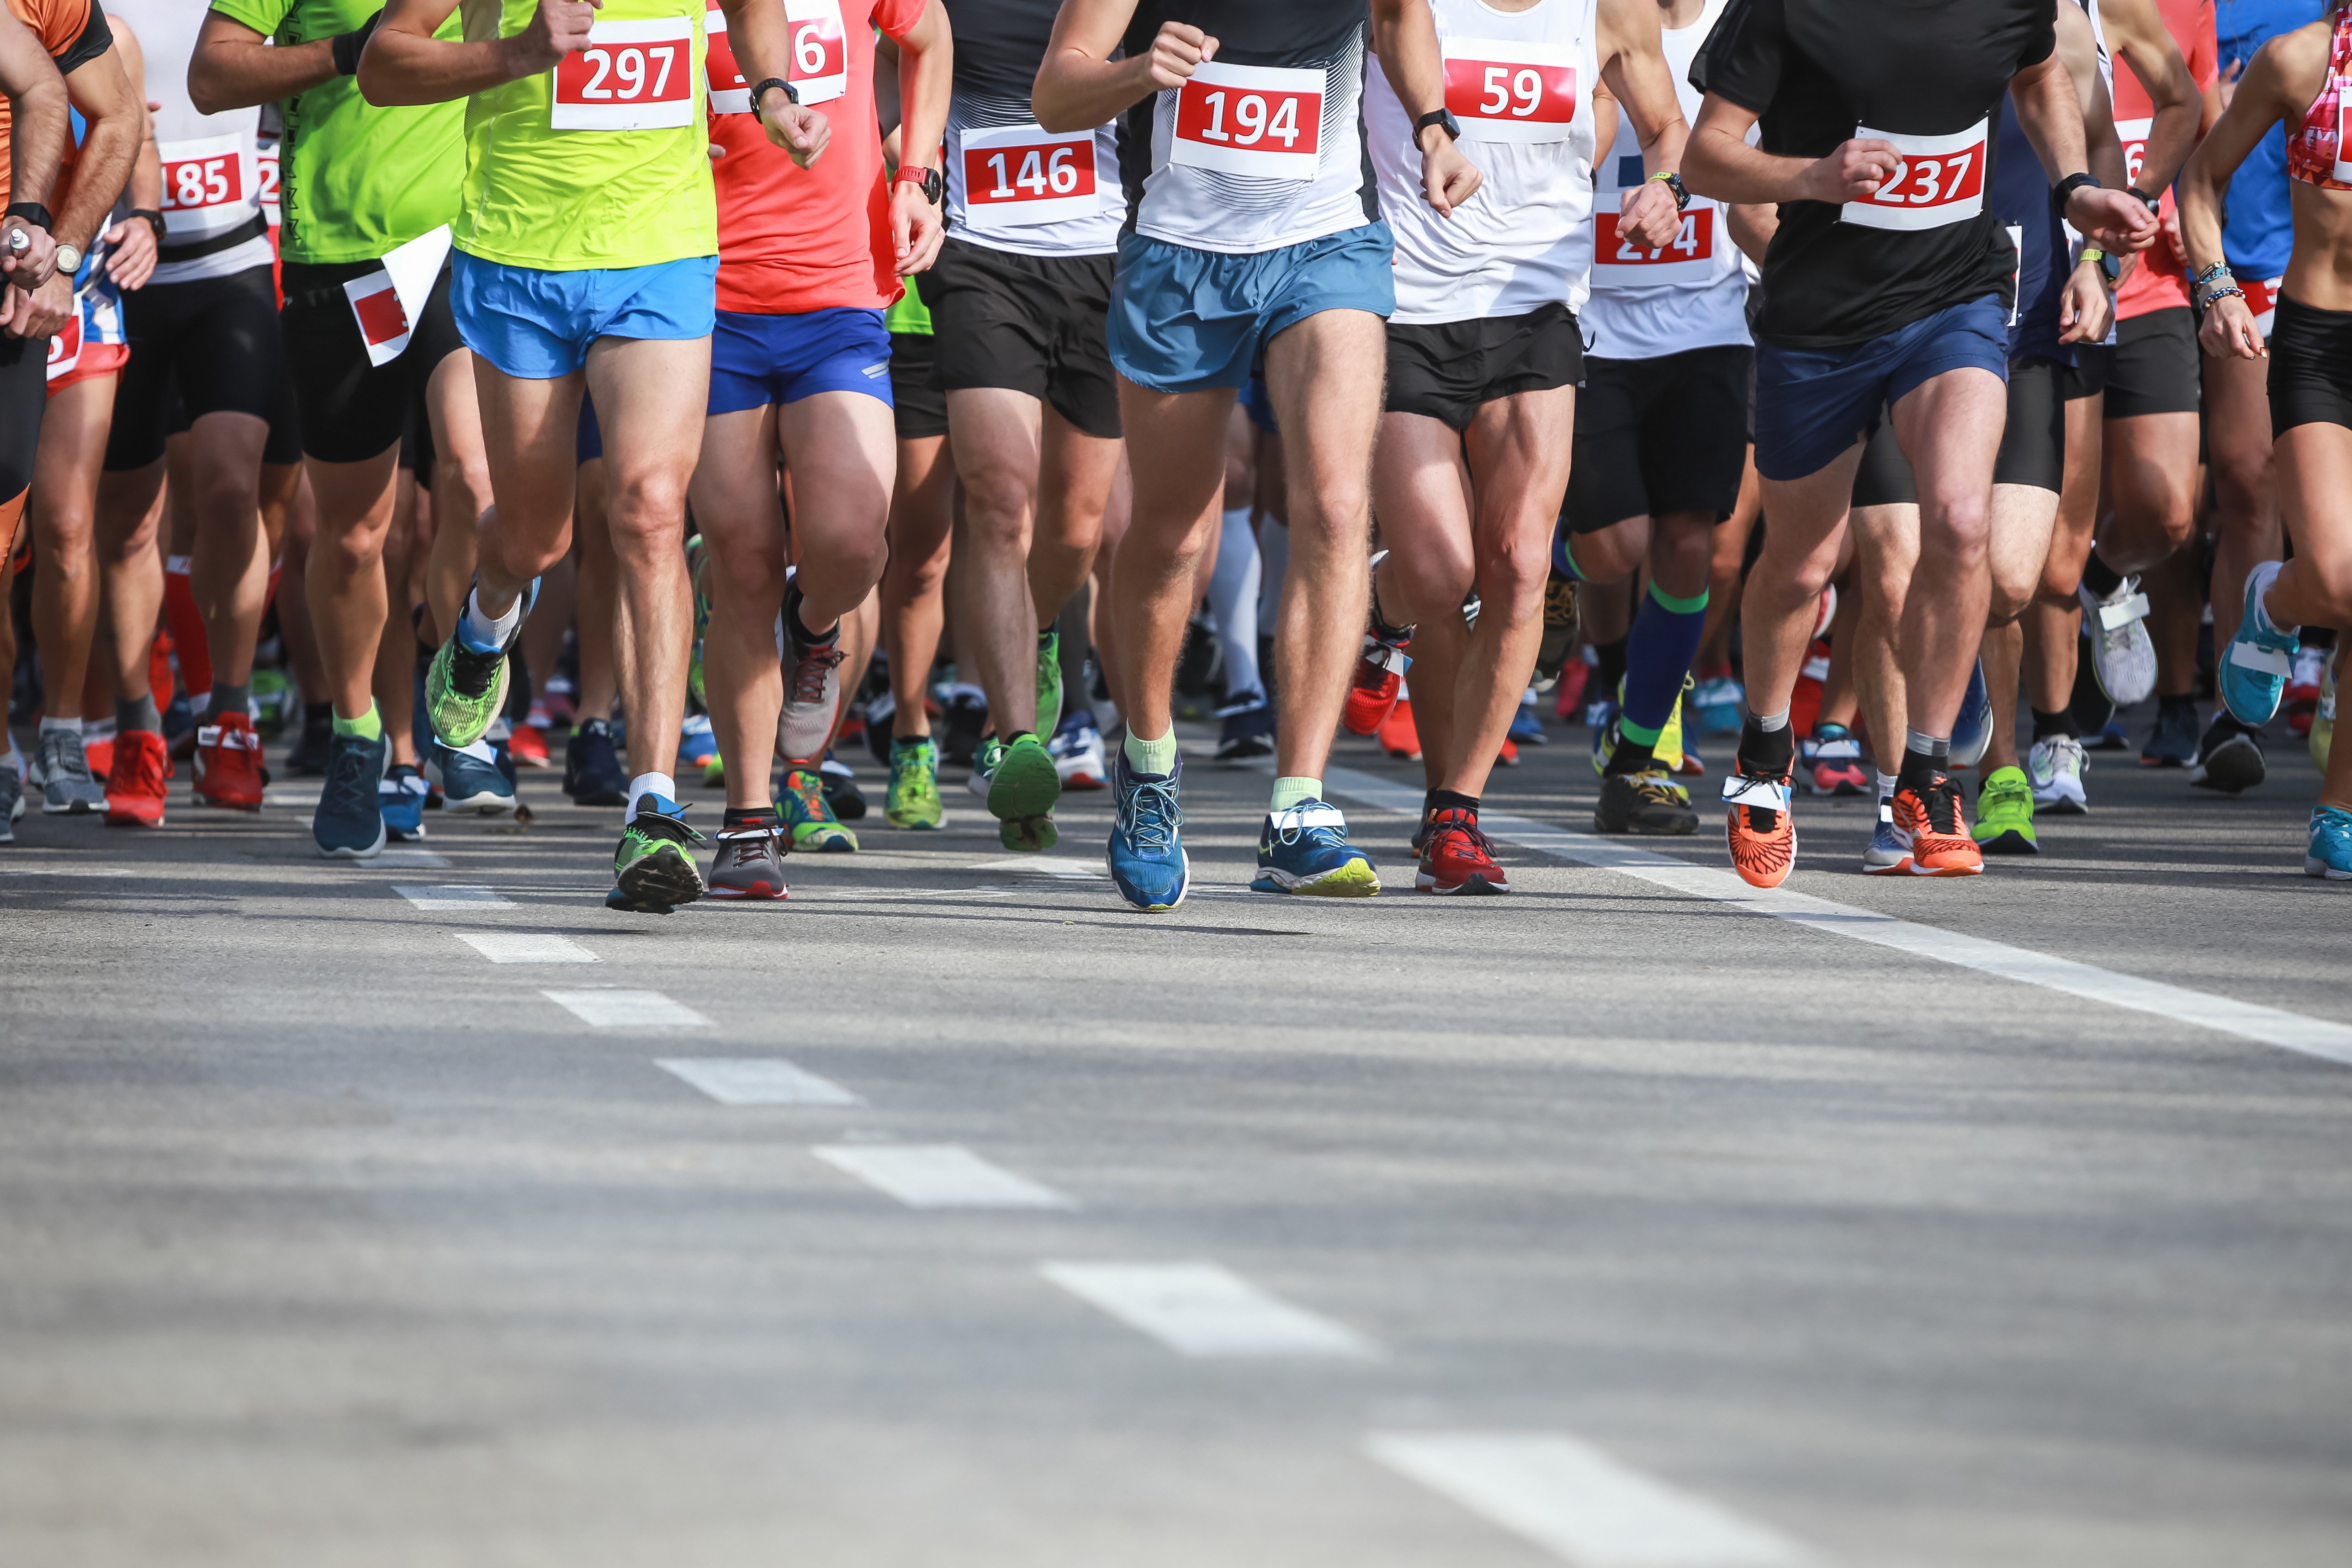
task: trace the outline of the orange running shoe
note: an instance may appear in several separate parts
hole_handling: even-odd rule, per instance
[[[1351,679],[1343,710],[1343,726],[1351,733],[1369,736],[1380,731],[1400,698],[1403,675],[1411,661],[1403,650],[1410,645],[1411,628],[1388,639],[1372,630],[1366,631],[1358,665]]]
[[[1496,762],[1499,766],[1518,766],[1521,759],[1517,744],[1507,737],[1500,743]]]
[[[1790,809],[1791,771],[1786,767],[1776,776],[1759,776],[1745,772],[1745,761],[1736,761],[1725,782],[1722,797],[1728,805],[1727,826],[1729,852],[1737,873],[1749,885],[1766,889],[1780,886],[1792,869],[1797,839]]]
[[[544,769],[552,765],[543,730],[534,725],[526,723],[513,728],[509,742],[511,754],[518,766]]]
[[[1946,774],[1938,771],[1924,792],[1909,787],[1898,787],[1891,804],[1895,825],[1912,840],[1911,873],[1916,876],[1949,877],[1979,875],[1983,868],[1982,852],[1969,831],[1960,788]]]
[[[261,770],[261,742],[247,715],[232,711],[197,726],[194,757],[194,792],[197,804],[257,813],[263,803],[264,784]]]
[[[163,737],[152,731],[130,731],[120,733],[115,741],[113,764],[108,776],[106,820],[110,826],[160,827],[163,825],[167,796],[166,782],[174,773]]]
[[[1377,729],[1379,742],[1389,754],[1402,760],[1419,760],[1423,755],[1409,695],[1395,702]]]

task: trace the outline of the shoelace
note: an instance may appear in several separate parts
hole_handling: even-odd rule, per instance
[[[1958,785],[1947,775],[1937,773],[1921,796],[1930,829],[1940,835],[1955,835],[1958,832],[1958,824],[1960,797]]]
[[[831,817],[831,809],[824,795],[821,775],[806,770],[793,769],[786,773],[785,787],[812,816],[823,819]]]
[[[1120,828],[1142,854],[1153,855],[1163,853],[1171,847],[1175,831],[1184,819],[1171,785],[1166,781],[1139,782],[1121,808]]]
[[[1633,788],[1639,799],[1644,804],[1681,805],[1683,799],[1663,773],[1642,773],[1632,775]]]
[[[1344,826],[1323,824],[1307,826],[1298,822],[1296,812],[1276,813],[1275,840],[1283,847],[1290,847],[1312,837],[1317,843],[1345,845],[1347,840]]]
[[[487,694],[494,683],[496,674],[506,655],[501,653],[478,654],[458,640],[453,646],[450,671],[450,684],[455,690],[468,698],[478,698]]]
[[[1493,859],[1494,844],[1478,825],[1475,818],[1457,810],[1440,813],[1433,821],[1426,852],[1433,853],[1439,840],[1448,837],[1465,838],[1482,855]]]
[[[364,766],[340,767],[331,766],[322,785],[323,805],[329,815],[365,816],[375,810],[379,796],[376,780],[369,776]]]
[[[685,845],[691,845],[708,842],[707,838],[686,824],[681,818],[651,812],[641,812],[629,826],[646,836]]]
[[[809,648],[799,654],[793,671],[793,704],[798,705],[812,705],[824,700],[825,681],[845,657],[837,641],[829,647]]]

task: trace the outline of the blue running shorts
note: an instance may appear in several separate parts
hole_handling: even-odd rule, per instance
[[[1951,307],[1874,340],[1828,348],[1799,349],[1778,346],[1759,338],[1756,349],[1755,459],[1760,477],[1778,481],[1792,481],[1820,471],[1875,431],[1882,411],[1935,375],[1973,365],[2007,379],[2008,344],[2006,312],[1996,297],[1988,296]]]
[[[1262,371],[1265,342],[1307,317],[1329,310],[1361,310],[1385,318],[1394,311],[1391,232],[1384,221],[1375,221],[1335,234],[1262,253],[1225,255],[1125,233],[1120,237],[1118,268],[1110,301],[1108,339],[1112,363],[1125,378],[1155,392],[1181,393],[1224,387],[1240,389]]]
[[[775,404],[790,404],[819,393],[855,391],[895,407],[890,375],[892,346],[882,310],[843,307],[794,314],[770,315],[720,310],[717,314],[708,414],[713,416]]]
[[[555,379],[583,369],[590,345],[601,337],[670,341],[709,337],[714,329],[717,257],[693,258],[632,268],[549,271],[486,261],[460,251],[453,254],[452,306],[461,337],[468,347],[500,371],[518,379]]]

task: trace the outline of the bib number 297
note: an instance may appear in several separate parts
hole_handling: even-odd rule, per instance
[[[1201,65],[1179,91],[1171,162],[1241,175],[1298,181],[1313,180],[1319,163],[1324,73],[1315,69],[1239,66],[1211,62]]]
[[[565,57],[555,69],[551,126],[555,130],[610,132],[683,128],[698,119],[694,87],[694,24],[690,17],[595,22],[586,47]]]

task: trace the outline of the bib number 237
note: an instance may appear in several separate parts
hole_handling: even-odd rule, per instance
[[[1982,213],[1989,122],[1981,121],[1966,131],[1943,136],[1912,136],[1857,127],[1856,139],[1881,139],[1895,144],[1904,160],[1872,196],[1844,204],[1840,211],[1843,222],[1882,229],[1915,231],[1939,227],[1973,219]]]
[[[587,47],[564,58],[554,72],[551,125],[554,130],[611,132],[684,128],[699,119],[694,87],[694,21],[689,17],[595,22]]]
[[[1212,62],[1202,64],[1179,91],[1171,162],[1235,174],[1281,180],[1312,181],[1319,163],[1324,72],[1318,69],[1240,66]]]

